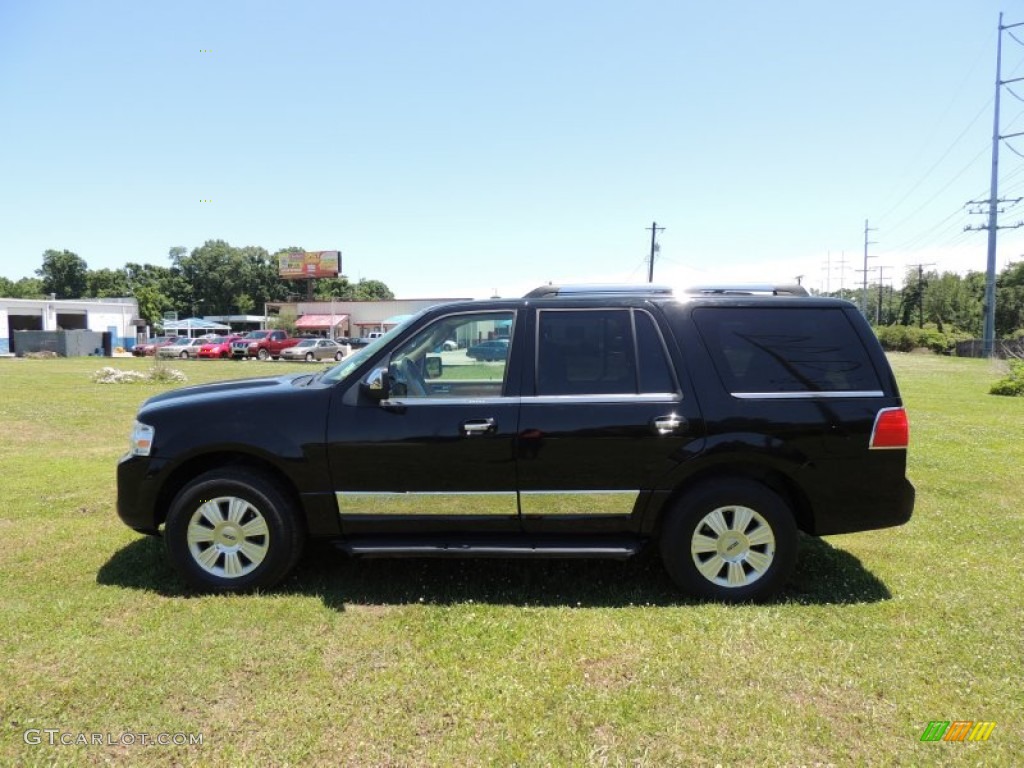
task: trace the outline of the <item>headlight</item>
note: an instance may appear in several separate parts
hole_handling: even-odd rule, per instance
[[[149,425],[136,421],[133,426],[129,441],[130,445],[130,453],[135,456],[149,456],[152,449],[153,443],[155,436],[155,428]]]

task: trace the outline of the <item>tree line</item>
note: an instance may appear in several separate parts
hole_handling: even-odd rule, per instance
[[[169,249],[169,267],[129,262],[123,268],[90,270],[85,260],[71,251],[46,250],[36,276],[13,281],[0,276],[0,296],[15,298],[44,298],[52,294],[58,299],[132,297],[138,301],[140,316],[153,325],[167,312],[176,311],[179,316],[245,314],[261,311],[266,303],[301,299],[305,294],[305,281],[289,281],[278,278],[278,256],[304,248],[291,246],[271,253],[259,246],[234,247],[222,240],[211,240],[190,252],[181,246]],[[868,319],[877,326],[932,326],[941,333],[978,337],[982,334],[985,276],[983,272],[956,273],[908,269],[902,289],[877,285],[867,287],[866,298],[862,287],[828,293],[860,304],[865,297]],[[997,276],[995,326],[999,338],[1024,337],[1024,262],[1009,263]],[[343,277],[313,280],[313,296],[319,300],[387,300],[395,297],[382,281],[362,279],[354,283]]]
[[[972,271],[963,276],[953,272],[922,271],[910,267],[905,275],[903,289],[878,285],[868,286],[866,296],[862,287],[820,294],[848,299],[858,305],[867,307],[867,317],[876,327],[899,326],[933,327],[940,333],[974,337],[982,336],[985,276],[983,272]],[[997,337],[1010,339],[1024,334],[1024,262],[1010,263],[997,275],[995,324]]]
[[[122,268],[90,270],[85,260],[72,251],[50,249],[44,252],[41,267],[35,271],[35,277],[27,277],[14,281],[0,276],[0,297],[36,299],[52,296],[58,299],[133,297],[138,301],[140,317],[152,325],[158,324],[165,312],[176,311],[179,316],[247,314],[261,312],[266,303],[298,300],[306,295],[306,282],[283,280],[278,275],[278,256],[304,248],[290,247],[271,253],[259,246],[234,247],[222,240],[210,240],[189,252],[183,246],[169,249],[169,267],[129,262]],[[342,277],[314,279],[313,294],[317,300],[385,300],[395,298],[387,285],[381,281],[361,279],[354,283]]]

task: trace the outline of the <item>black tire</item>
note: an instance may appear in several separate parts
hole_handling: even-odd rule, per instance
[[[257,353],[257,358],[262,361],[267,360],[270,356],[268,351],[264,348],[260,348]]]
[[[337,352],[334,357],[335,361],[339,361],[339,362],[343,359],[343,355],[342,352]]]
[[[306,352],[305,358],[306,362],[313,362],[315,358],[314,354],[312,352],[308,352],[307,354]]]
[[[179,354],[180,359],[187,359],[189,356],[187,352],[184,351]]]
[[[243,592],[258,588],[269,588],[281,581],[292,569],[302,553],[306,533],[298,518],[294,503],[276,484],[247,469],[227,468],[210,471],[196,478],[178,493],[171,505],[165,527],[166,548],[169,561],[191,587],[204,592]],[[233,520],[232,510],[241,516]],[[190,528],[194,538],[190,543]]]
[[[798,533],[793,513],[783,498],[760,483],[744,478],[723,478],[694,488],[677,501],[664,523],[660,539],[662,560],[673,581],[686,592],[701,598],[725,602],[761,601],[770,597],[783,586],[795,567],[798,545]]]

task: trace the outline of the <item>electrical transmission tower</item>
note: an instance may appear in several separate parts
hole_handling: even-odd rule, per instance
[[[868,264],[868,259],[875,257],[868,254],[868,248],[870,244],[876,244],[877,241],[869,241],[869,231],[877,231],[876,228],[870,228],[868,220],[866,218],[864,228],[864,253],[863,280],[861,303],[861,310],[866,318],[868,310],[867,286]]]
[[[1000,136],[1000,97],[1002,88],[1012,83],[1024,80],[1024,77],[1005,80],[1001,80],[1001,56],[1003,31],[1024,25],[1024,22],[1008,25],[1002,24],[1003,14],[1000,12],[998,29],[996,78],[994,104],[994,120],[990,190],[989,200],[967,204],[987,205],[988,224],[965,227],[965,231],[972,230],[988,230],[986,282],[984,305],[983,356],[991,357],[994,350],[995,324],[995,279],[997,232],[1002,228],[1014,228],[1024,225],[1024,221],[1005,227],[998,226],[999,205],[1004,202],[998,198],[998,162],[1000,141],[1023,135],[1024,131]],[[1017,96],[1014,92],[1008,88],[1011,94]],[[1011,32],[1012,39],[1018,40]]]

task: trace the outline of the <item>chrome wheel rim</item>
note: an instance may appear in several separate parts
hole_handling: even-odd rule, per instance
[[[754,510],[744,506],[730,505],[717,508],[703,517],[697,525],[691,539],[691,556],[697,569],[705,579],[716,585],[729,588],[743,587],[755,582],[767,572],[774,560],[776,544],[774,534],[766,519]]]
[[[257,507],[242,498],[228,496],[206,500],[193,514],[188,524],[187,535],[188,549],[195,563],[206,573],[222,578],[235,579],[247,575],[259,566],[268,555],[270,538],[266,519]]]

